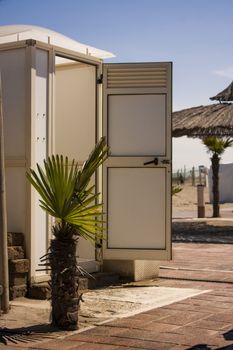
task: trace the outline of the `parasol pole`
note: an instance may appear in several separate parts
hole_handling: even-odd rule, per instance
[[[2,90],[1,71],[0,73],[0,246],[2,250],[1,254],[2,258],[2,262],[1,263],[2,267],[1,274],[1,281],[3,289],[3,294],[1,298],[1,307],[4,313],[9,313],[9,288],[8,265],[8,258],[7,235],[7,223],[6,200],[6,196],[5,173],[5,167],[4,146],[4,142],[3,119],[2,94]]]

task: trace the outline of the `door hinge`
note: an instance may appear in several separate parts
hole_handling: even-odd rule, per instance
[[[102,73],[99,77],[98,79],[97,77],[97,84],[102,84],[103,82],[103,75]]]

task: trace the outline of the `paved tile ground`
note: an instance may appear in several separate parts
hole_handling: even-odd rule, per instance
[[[167,278],[174,278],[187,279],[200,280],[224,282],[233,282],[233,244],[189,243],[173,243],[173,260],[171,261],[161,262],[162,267],[160,270],[160,277]]]
[[[76,332],[62,338],[48,339],[41,337],[40,341],[14,344],[8,346],[0,345],[0,348],[12,349],[49,350],[55,349],[74,350],[134,350],[138,349],[179,350],[201,350],[233,349],[233,276],[232,268],[233,262],[233,245],[214,245],[208,244],[202,245],[196,244],[193,248],[190,244],[174,244],[174,261],[166,265],[171,268],[169,278],[160,278],[155,284],[166,287],[206,289],[209,292],[162,307],[150,310],[130,317],[117,319],[82,332]],[[184,263],[188,272],[197,272],[203,274],[202,268],[211,270],[211,279],[207,278],[210,271],[206,271],[205,281],[196,281],[191,280],[178,279],[183,277],[177,275],[183,266]],[[225,281],[221,279],[221,275],[229,275],[229,280]],[[211,282],[212,278],[217,282]]]
[[[35,342],[21,343],[7,346],[6,349],[28,349],[33,350],[40,349],[49,350],[54,349],[75,350],[111,350],[156,349],[160,350],[203,349],[233,349],[233,285],[220,283],[167,280],[165,279],[158,282],[160,286],[187,288],[209,289],[210,291],[206,293],[174,303],[164,307],[155,309],[126,318],[115,320],[83,332],[69,335],[62,339],[43,339],[43,341]]]

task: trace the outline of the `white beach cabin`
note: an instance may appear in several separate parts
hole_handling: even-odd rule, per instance
[[[104,269],[133,275],[137,279],[155,275],[155,261],[171,258],[171,193],[170,189],[171,157],[171,63],[146,63],[104,64],[103,59],[114,57],[111,53],[82,44],[55,32],[35,26],[18,25],[0,27],[0,70],[2,78],[3,108],[5,135],[5,150],[7,193],[8,231],[24,233],[27,255],[30,259],[30,282],[45,281],[48,277],[44,271],[37,271],[39,259],[46,251],[50,237],[50,223],[48,218],[38,205],[38,196],[26,180],[25,174],[27,169],[33,168],[50,154],[62,154],[75,159],[82,165],[100,135],[105,135],[112,152],[98,177],[98,187],[102,191],[107,219],[107,236],[103,249]],[[90,272],[98,271],[99,266],[95,246],[86,241],[80,240],[79,249],[79,259]]]

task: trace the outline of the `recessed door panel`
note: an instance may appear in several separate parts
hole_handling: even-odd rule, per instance
[[[166,221],[166,196],[165,169],[147,168],[108,168],[108,226],[107,247],[113,249],[165,249],[165,237],[164,233]],[[155,211],[159,217],[159,221],[156,216]]]
[[[158,155],[165,155],[166,149],[166,120],[165,116],[166,110],[166,96],[161,94],[138,94],[132,95],[128,94],[126,95],[110,95],[108,98],[108,108],[109,112],[108,117],[108,125],[109,131],[108,138],[112,156],[123,156]]]

